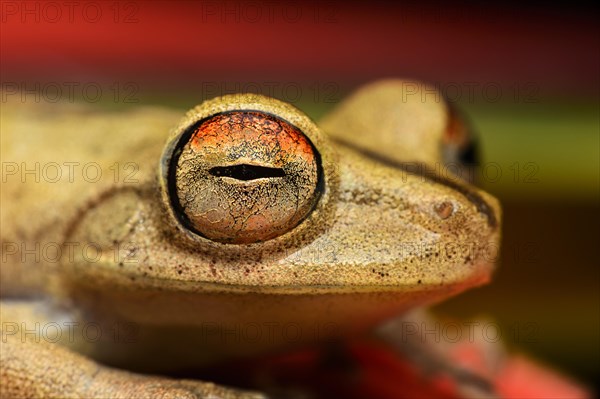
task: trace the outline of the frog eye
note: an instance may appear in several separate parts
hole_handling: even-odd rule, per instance
[[[321,165],[320,156],[311,141],[296,127],[284,120],[268,113],[257,111],[228,111],[207,118],[196,123],[183,134],[171,162],[169,181],[171,201],[182,224],[189,230],[211,240],[227,243],[250,243],[268,240],[289,231],[301,222],[314,208],[320,193]]]

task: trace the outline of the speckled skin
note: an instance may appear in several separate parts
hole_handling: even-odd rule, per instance
[[[410,173],[401,161],[414,161],[432,165],[443,160],[445,132],[451,124],[447,107],[431,95],[417,102],[404,95],[404,81],[378,82],[362,89],[326,117],[319,126],[291,105],[258,95],[232,95],[209,100],[188,112],[180,122],[179,111],[144,107],[121,112],[103,112],[76,105],[5,103],[2,110],[2,160],[20,163],[96,162],[104,174],[94,183],[81,178],[34,182],[8,177],[2,185],[2,315],[3,331],[1,376],[3,396],[31,396],[132,397],[153,388],[170,397],[185,391],[191,396],[235,397],[234,391],[199,382],[171,380],[107,368],[104,364],[144,373],[165,373],[229,358],[238,358],[365,332],[382,321],[412,308],[437,301],[488,280],[494,266],[490,250],[498,247],[500,211],[495,198],[456,179]],[[321,155],[323,190],[314,208],[299,225],[273,239],[249,244],[229,244],[213,241],[187,229],[172,206],[169,179],[173,156],[180,139],[196,122],[227,111],[259,111],[275,115],[301,130]],[[134,323],[137,332],[135,342],[119,343],[109,340],[61,340],[62,346],[35,343],[4,327],[7,323],[47,323],[53,320],[70,320],[109,328],[117,323]],[[230,331],[240,326],[293,326],[301,332],[296,340],[283,339],[281,334],[264,334],[256,340],[238,339],[221,346],[201,333],[207,324],[220,331]],[[58,242],[63,251],[59,261],[50,262],[23,255],[23,242],[26,249]],[[100,250],[92,263],[80,248],[92,245]],[[47,367],[59,367],[61,372],[42,377]],[[116,162],[122,170],[117,180],[111,168]]]

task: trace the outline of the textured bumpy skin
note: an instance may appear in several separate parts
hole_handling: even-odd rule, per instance
[[[459,180],[410,172],[399,162],[406,160],[431,164],[441,160],[440,140],[448,127],[446,106],[430,95],[427,101],[407,101],[399,88],[403,81],[389,81],[359,92],[322,122],[325,133],[314,122],[289,104],[257,95],[231,95],[210,100],[189,111],[181,121],[179,111],[145,107],[124,111],[101,111],[69,104],[40,104],[17,101],[2,104],[2,161],[10,168],[3,170],[1,221],[3,253],[2,264],[3,326],[2,360],[3,394],[26,388],[26,396],[63,396],[64,391],[76,396],[125,397],[155,389],[169,397],[169,390],[186,389],[198,396],[229,397],[235,393],[200,382],[176,381],[106,368],[105,364],[139,372],[160,373],[297,346],[365,332],[380,322],[408,309],[437,301],[489,280],[499,239],[500,210],[496,199]],[[173,201],[171,177],[177,173],[177,156],[190,128],[205,120],[228,112],[265,113],[285,121],[304,135],[320,158],[319,195],[305,218],[283,225],[285,230],[237,243],[214,241],[187,228]],[[60,339],[60,347],[23,339],[23,330],[55,320],[77,322],[80,327],[93,322],[104,332],[116,325],[135,325],[137,333],[133,342],[117,343],[112,340]],[[237,339],[224,345],[202,334],[206,325],[221,332],[247,326],[295,326],[297,340],[265,333],[252,340]],[[39,373],[52,365],[62,370],[45,378]],[[61,177],[55,179],[55,164],[62,169]],[[186,184],[200,184],[188,175]],[[228,159],[224,168],[240,160]]]

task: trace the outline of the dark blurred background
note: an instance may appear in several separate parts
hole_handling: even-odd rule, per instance
[[[448,99],[465,110],[481,137],[482,160],[487,167],[479,179],[484,188],[501,199],[504,213],[503,245],[500,266],[491,285],[464,294],[437,307],[435,312],[446,317],[475,318],[483,315],[499,322],[508,347],[544,361],[592,386],[599,375],[599,195],[599,34],[595,9],[559,3],[526,6],[520,3],[485,6],[467,3],[444,5],[433,2],[363,3],[329,2],[211,1],[189,2],[37,2],[2,1],[1,78],[4,91],[2,102],[19,91],[37,92],[41,100],[85,102],[104,107],[131,107],[147,103],[186,109],[206,98],[239,91],[261,92],[293,103],[317,119],[360,84],[382,77],[403,77],[421,79],[436,84]]]

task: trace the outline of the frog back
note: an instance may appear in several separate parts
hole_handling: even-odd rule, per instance
[[[119,187],[129,186],[135,189],[156,178],[156,163],[170,129],[175,125],[180,117],[180,112],[162,108],[138,107],[127,110],[109,110],[82,104],[37,102],[33,96],[8,96],[0,115],[2,171],[1,210],[0,214],[2,254],[0,271],[1,281],[0,291],[3,296],[19,296],[41,292],[49,283],[49,279],[59,266],[64,250],[63,243],[69,228],[83,212],[102,196]],[[86,250],[75,242],[69,250]]]

